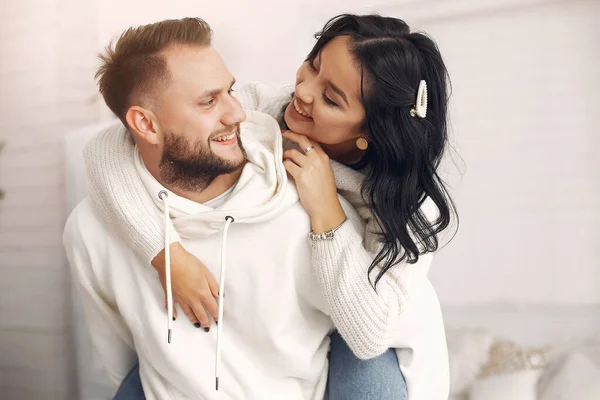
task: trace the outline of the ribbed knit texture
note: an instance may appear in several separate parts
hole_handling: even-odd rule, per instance
[[[159,252],[165,247],[164,234],[164,216],[152,200],[148,197],[149,193],[141,180],[135,168],[134,160],[135,144],[127,129],[119,122],[109,129],[96,136],[84,149],[84,157],[87,168],[87,174],[89,181],[89,195],[95,207],[99,212],[107,226],[125,241],[131,249],[135,249],[149,264]],[[180,237],[171,225],[169,234],[170,242],[180,242]]]

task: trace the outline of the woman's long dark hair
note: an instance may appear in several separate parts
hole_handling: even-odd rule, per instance
[[[369,146],[360,162],[351,167],[367,171],[362,187],[362,195],[368,202],[380,226],[382,248],[369,268],[368,279],[377,265],[382,265],[373,287],[389,269],[401,262],[416,263],[420,255],[436,251],[439,245],[438,235],[449,226],[452,216],[456,215],[454,204],[437,171],[447,144],[447,108],[449,93],[449,80],[447,70],[435,42],[424,34],[410,32],[409,26],[400,19],[371,15],[360,16],[345,14],[332,18],[316,36],[317,42],[307,58],[312,61],[332,38],[343,35],[350,37],[350,50],[361,73],[361,95],[366,114],[363,129],[369,139]],[[426,80],[428,92],[427,118],[412,117],[410,112],[416,101],[420,80]],[[428,197],[436,207],[438,216],[432,221],[426,216],[421,207]]]

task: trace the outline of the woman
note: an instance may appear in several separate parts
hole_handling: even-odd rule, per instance
[[[311,219],[312,229],[313,266],[337,331],[331,337],[329,399],[404,399],[409,394],[411,399],[437,400],[448,397],[447,358],[443,325],[437,296],[426,276],[432,256],[438,248],[438,236],[450,223],[454,206],[437,172],[447,141],[447,72],[437,46],[425,35],[412,32],[402,20],[377,16],[340,15],[327,22],[308,58],[298,69],[294,92],[257,85],[247,86],[237,95],[243,106],[268,113],[281,122],[284,137],[298,146],[284,151],[284,166],[294,179],[303,205]],[[112,161],[117,153],[126,160],[134,153],[100,136],[86,149],[86,160],[91,178],[91,193],[106,223],[112,226],[127,243],[152,262],[164,286],[163,218],[158,213],[150,219],[135,206],[147,200],[111,183],[111,176],[122,172]],[[216,300],[217,284],[204,265],[177,243],[170,245],[173,297],[196,327],[210,328],[210,315],[217,321]],[[338,192],[356,208],[366,224],[365,236],[361,237],[346,220],[338,198]],[[136,386],[134,370],[131,381]]]

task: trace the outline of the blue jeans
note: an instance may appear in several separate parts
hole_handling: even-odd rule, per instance
[[[389,349],[378,357],[367,360],[361,360],[355,356],[337,331],[330,336],[331,341],[329,358],[328,395],[328,400],[405,400],[407,396],[407,389],[405,380],[400,370],[397,355],[395,349]]]
[[[112,400],[145,400],[143,389],[139,372],[139,365],[136,365],[128,374],[124,379],[121,384]]]
[[[360,360],[351,351],[337,331],[330,336],[331,340],[329,359],[329,372],[327,389],[329,400],[405,400],[407,396],[407,390],[404,378],[400,370],[395,350],[390,349],[378,357],[368,360]],[[145,400],[139,373],[139,366],[136,366],[126,377],[119,388],[113,400]]]

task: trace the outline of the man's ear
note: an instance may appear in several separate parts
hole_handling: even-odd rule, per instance
[[[159,134],[159,128],[156,116],[153,112],[138,106],[133,106],[128,109],[125,118],[132,133],[136,136],[138,140],[141,140],[149,144],[156,145],[160,143]]]

